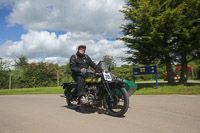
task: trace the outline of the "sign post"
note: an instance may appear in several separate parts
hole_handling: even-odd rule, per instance
[[[135,75],[142,75],[151,74],[155,74],[156,78],[156,88],[158,88],[158,80],[157,69],[156,65],[154,66],[148,66],[136,68],[133,68],[133,79],[135,83]]]

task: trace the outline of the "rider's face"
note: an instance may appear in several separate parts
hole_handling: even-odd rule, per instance
[[[85,49],[81,48],[80,50],[79,48],[79,53],[82,54],[86,53],[85,52]]]

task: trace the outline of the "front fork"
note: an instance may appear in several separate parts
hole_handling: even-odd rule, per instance
[[[110,101],[114,101],[113,97],[112,97],[110,88],[108,82],[103,78],[103,74],[102,76],[101,79],[102,77],[102,82],[105,89],[108,94]]]

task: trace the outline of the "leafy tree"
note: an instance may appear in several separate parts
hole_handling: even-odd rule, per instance
[[[185,83],[187,80],[187,64],[191,61],[196,60],[200,58],[200,9],[200,1],[198,0],[183,0],[180,5],[178,5],[180,8],[179,12],[179,16],[176,21],[177,23],[177,29],[173,34],[174,38],[176,38],[177,51],[176,51],[178,56],[180,56],[180,60],[179,61],[181,64],[181,76],[180,81],[181,83]]]
[[[192,66],[192,70],[190,75],[191,75],[193,79],[200,79],[200,76],[198,74],[200,71],[200,59],[192,61],[189,63],[187,64]]]
[[[28,85],[25,84],[25,78],[26,80],[25,73],[25,68],[23,69],[18,69],[12,70],[12,88],[23,88]]]
[[[199,1],[195,0],[178,0],[174,1],[170,0],[127,0],[127,4],[124,10],[120,11],[125,14],[124,15],[125,20],[127,20],[127,23],[121,26],[123,32],[125,36],[119,39],[123,40],[130,49],[127,53],[133,55],[125,59],[128,61],[135,64],[142,64],[146,65],[154,63],[165,63],[168,75],[168,83],[174,82],[173,75],[173,71],[172,67],[173,63],[184,59],[183,53],[183,49],[180,53],[181,48],[184,48],[183,45],[187,44],[186,50],[189,45],[191,49],[191,54],[195,52],[194,48],[200,47],[196,45],[199,40],[194,35],[200,29],[194,25],[195,22],[198,18],[199,10],[196,9],[199,7]],[[195,39],[194,43],[190,43],[188,45],[186,40],[182,39],[189,35],[187,40]],[[190,19],[189,14],[191,15],[192,12],[197,14],[189,21],[183,21],[188,19]],[[195,5],[195,9],[188,5],[191,1],[191,5]],[[186,33],[181,33],[187,29],[188,29]]]
[[[108,55],[104,55],[106,56],[103,56],[102,60],[108,63],[109,63],[109,64],[111,67],[111,69],[115,68],[116,66],[115,60],[114,60],[113,56]]]
[[[28,65],[28,60],[26,56],[21,55],[20,57],[19,55],[17,60],[15,60],[15,67],[18,69],[20,69]]]
[[[20,84],[21,85],[17,85],[21,88],[28,87],[40,87],[45,86],[43,87],[50,86],[56,86],[57,75],[58,65],[56,64],[48,63],[44,62],[41,62],[37,63],[32,63],[27,65],[26,68],[22,68],[25,69],[19,73],[23,74],[20,76],[18,76],[18,84]]]
[[[0,60],[0,89],[4,89],[9,88],[8,86],[9,72],[9,68],[10,62],[6,60],[3,60],[1,57]]]
[[[129,65],[123,65],[119,67],[115,67],[112,71],[112,73],[118,77],[123,78],[121,79],[131,80],[132,82],[133,78],[133,67]]]
[[[66,63],[68,64],[61,66],[59,69],[61,77],[62,75],[62,80],[61,81],[62,83],[67,82],[73,82],[72,73],[70,69],[70,63]]]

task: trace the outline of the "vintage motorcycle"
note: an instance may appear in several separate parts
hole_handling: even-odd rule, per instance
[[[86,99],[83,105],[82,103],[81,106],[100,107],[104,107],[108,113],[109,115],[119,117],[123,116],[127,111],[129,107],[129,96],[133,94],[133,92],[137,89],[137,85],[130,81],[124,80],[121,79],[115,76],[110,72],[110,68],[107,62],[100,61],[97,66],[97,68],[95,72],[90,69],[87,70],[86,77],[87,77],[85,81],[86,82],[85,86],[86,94]],[[66,97],[66,101],[68,105],[69,106],[73,105],[77,105],[78,101],[77,88],[76,90],[77,84],[75,83],[63,83],[63,89],[65,90],[64,93]]]

